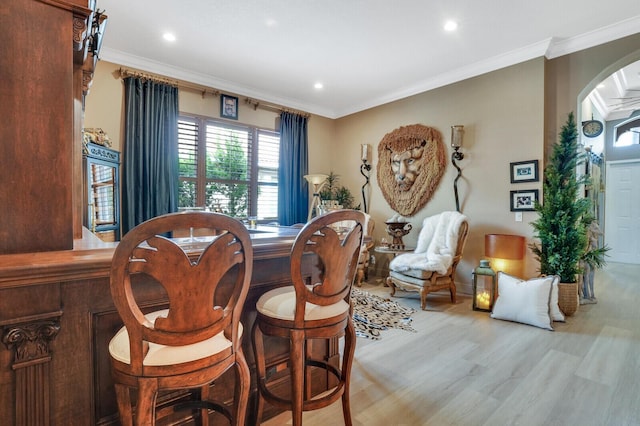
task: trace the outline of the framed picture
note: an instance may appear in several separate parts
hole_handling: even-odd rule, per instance
[[[236,120],[238,119],[238,97],[222,94],[220,98],[221,99],[220,116],[224,118]]]
[[[535,189],[531,190],[516,190],[510,192],[510,211],[535,211],[534,206],[536,201],[538,201],[539,193],[539,189]]]
[[[510,171],[511,183],[532,182],[537,182],[539,178],[538,173],[538,160],[529,160],[531,161],[514,162],[510,164]]]

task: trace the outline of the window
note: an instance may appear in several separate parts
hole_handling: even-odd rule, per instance
[[[250,126],[234,124],[202,117],[190,116],[180,116],[178,124],[179,136],[179,207],[204,207],[240,218],[256,216],[262,219],[277,219],[278,170],[279,162],[279,133]]]
[[[620,124],[615,127],[615,134],[614,147],[621,147],[633,145],[638,145],[640,141],[640,118],[636,117]]]

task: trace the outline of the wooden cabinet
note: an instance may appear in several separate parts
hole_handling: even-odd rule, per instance
[[[119,240],[120,226],[119,187],[119,161],[120,153],[114,150],[88,142],[84,160],[85,192],[85,204],[86,208],[84,225],[102,240],[108,242]]]
[[[92,77],[94,63],[84,64],[95,59],[87,46],[93,32],[95,0],[1,0],[0,5],[0,73],[3,79],[0,88],[0,116],[3,120],[0,130],[0,219],[0,255],[73,249],[74,238],[82,238],[82,173],[81,140],[83,99]],[[106,18],[101,16],[96,24],[103,25]]]

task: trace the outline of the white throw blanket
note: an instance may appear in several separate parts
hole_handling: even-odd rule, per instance
[[[399,255],[392,260],[389,266],[392,271],[402,272],[411,269],[417,269],[431,271],[435,271],[441,274],[445,274],[451,265],[456,251],[458,239],[458,232],[462,221],[466,220],[466,216],[454,211],[446,211],[439,214],[426,218],[423,222],[423,227],[419,235],[417,246],[414,252]]]

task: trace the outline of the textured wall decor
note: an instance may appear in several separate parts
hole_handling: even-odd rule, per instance
[[[444,173],[446,166],[445,148],[442,139],[442,135],[437,129],[418,124],[398,128],[385,135],[378,146],[377,179],[383,195],[393,210],[404,216],[413,216],[429,201],[437,187]]]

